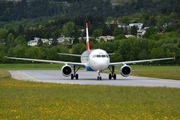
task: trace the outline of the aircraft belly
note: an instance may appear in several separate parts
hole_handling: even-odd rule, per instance
[[[85,67],[86,71],[95,71],[89,66],[87,66]]]

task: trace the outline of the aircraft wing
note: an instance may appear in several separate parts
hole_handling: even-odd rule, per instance
[[[9,57],[5,57],[8,59],[22,60],[26,61],[39,62],[52,63],[60,64],[73,65],[83,67],[85,67],[85,64],[76,62],[69,62],[61,61],[47,60],[37,59],[23,58]]]
[[[175,59],[175,57],[171,58],[164,58],[154,59],[140,60],[131,61],[119,62],[110,63],[109,66],[116,66],[126,64],[133,64],[145,62],[151,62],[155,61],[168,60]]]

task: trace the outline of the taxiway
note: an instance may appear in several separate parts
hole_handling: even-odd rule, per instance
[[[139,86],[158,87],[165,87],[180,88],[180,81],[176,80],[162,79],[155,78],[141,77],[131,76],[127,77],[123,77],[119,74],[117,74],[117,79],[115,80],[109,80],[108,78],[108,74],[101,73],[102,79],[102,81],[97,81],[97,73],[95,72],[89,72],[82,70],[78,70],[79,78],[78,80],[71,80],[70,77],[65,77],[62,75],[60,70],[9,70],[9,71],[11,74],[12,78],[20,80],[26,80],[38,82],[57,83],[67,84],[71,84],[96,85],[105,85],[124,86]]]

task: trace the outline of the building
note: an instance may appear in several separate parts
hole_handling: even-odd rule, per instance
[[[100,40],[104,40],[106,42],[110,40],[112,40],[116,37],[112,36],[101,36],[95,39],[100,42]]]
[[[133,23],[129,24],[129,26],[130,28],[134,26],[136,26],[138,30],[141,30],[143,26],[143,23]]]

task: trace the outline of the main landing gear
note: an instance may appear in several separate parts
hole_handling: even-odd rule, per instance
[[[113,77],[115,81],[116,77],[116,74],[114,72],[114,68],[116,67],[112,66],[109,66],[108,69],[110,70],[111,74],[109,74],[109,79],[111,80]]]
[[[78,74],[75,73],[81,68],[79,66],[76,70],[76,66],[73,66],[73,71],[74,71],[72,75],[71,73],[71,79],[73,80],[75,77],[77,81],[78,78]]]
[[[71,77],[72,81],[75,77],[76,81],[79,77],[79,76],[77,73],[76,75],[77,71],[81,68],[79,67],[78,66],[76,70],[76,66],[73,66],[73,74],[72,72]],[[116,78],[116,74],[114,72],[115,67],[113,66],[109,66],[108,69],[109,69],[111,73],[110,72],[109,76],[110,81],[113,77],[114,81]],[[102,78],[100,74],[101,71],[100,70],[96,71],[98,72],[97,80],[102,80]]]

